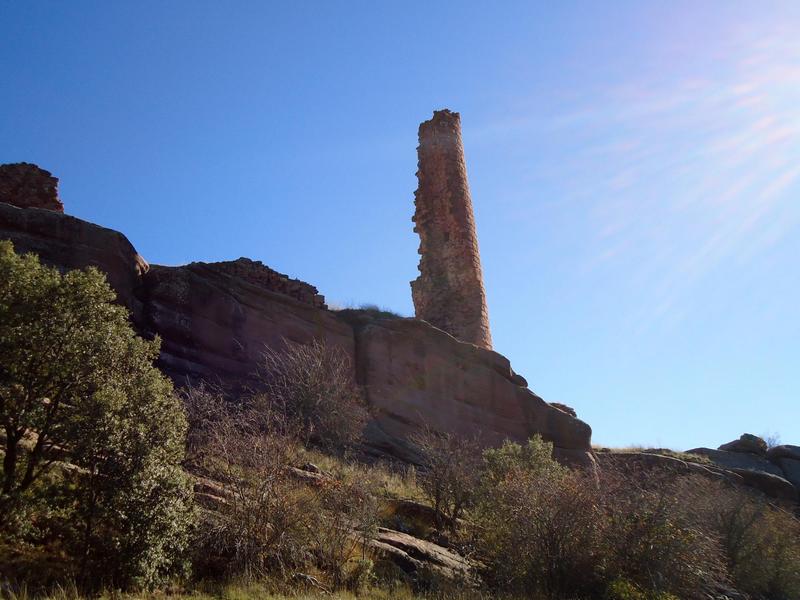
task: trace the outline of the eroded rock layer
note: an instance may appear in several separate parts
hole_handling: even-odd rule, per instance
[[[331,345],[341,347],[349,356],[353,356],[353,336],[351,328],[338,320],[328,311],[284,293],[272,291],[257,279],[242,277],[238,270],[230,268],[231,263],[198,263],[179,267],[153,266],[143,278],[138,293],[145,307],[137,326],[147,335],[160,335],[162,339],[161,367],[180,384],[187,379],[204,379],[224,384],[233,389],[245,386],[257,367],[261,354],[266,347],[280,347],[285,341],[307,343],[314,339],[323,339]]]
[[[461,340],[489,349],[492,345],[472,203],[467,178],[461,134],[459,113],[443,110],[434,112],[433,118],[422,123],[419,128],[418,165],[418,188],[415,193],[414,231],[420,235],[420,276],[411,284],[416,316]]]
[[[305,282],[291,278],[268,267],[260,262],[243,257],[236,260],[211,263],[191,263],[199,265],[204,265],[218,272],[232,276],[267,290],[282,294],[293,298],[303,303],[320,308],[326,308],[324,297],[318,293],[317,288]]]

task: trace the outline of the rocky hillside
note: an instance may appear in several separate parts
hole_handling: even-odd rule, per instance
[[[733,483],[757,489],[770,498],[781,501],[796,502],[800,499],[800,446],[780,445],[769,448],[765,440],[757,436],[745,433],[737,440],[722,445],[716,450],[702,447],[683,452],[675,452],[663,449],[627,450],[599,449],[596,455],[601,465],[605,464],[641,468],[667,468],[681,472],[698,474],[717,479],[724,479]]]
[[[570,413],[567,407],[551,405],[532,392],[502,354],[460,341],[424,321],[372,315],[368,312],[343,315],[327,309],[315,287],[288,277],[248,259],[218,263],[193,263],[178,267],[149,265],[122,233],[63,214],[49,173],[24,163],[0,167],[0,239],[10,239],[18,252],[35,252],[47,263],[66,270],[94,266],[105,272],[121,303],[129,308],[134,325],[144,336],[160,335],[163,341],[160,365],[179,385],[189,380],[210,379],[234,390],[242,387],[251,379],[264,346],[279,347],[283,339],[302,343],[318,337],[343,349],[351,357],[357,382],[365,388],[373,416],[367,430],[369,449],[410,460],[414,458],[407,438],[426,424],[438,431],[481,435],[487,446],[507,439],[523,441],[537,432],[553,443],[559,459],[575,464],[593,465],[590,427]],[[25,181],[43,182],[33,193],[26,193]]]

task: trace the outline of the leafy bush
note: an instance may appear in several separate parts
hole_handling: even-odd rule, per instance
[[[599,482],[588,476],[562,467],[551,458],[552,446],[535,436],[525,445],[507,442],[500,448],[485,451],[480,499],[474,512],[478,547],[487,567],[487,578],[495,588],[512,592],[532,591],[544,597],[556,598],[594,595],[604,589],[610,598],[699,598],[715,586],[727,584],[727,571],[722,550],[714,532],[698,527],[693,519],[692,505],[686,501],[686,487],[695,483],[693,479],[657,470],[628,471],[607,467],[602,471]]]
[[[485,463],[484,486],[489,488],[496,484],[501,483],[522,473],[538,478],[545,479],[553,478],[557,480],[566,473],[565,468],[552,458],[553,450],[553,445],[543,440],[540,435],[534,435],[524,446],[514,442],[506,441],[501,447],[487,449],[483,454],[483,459]]]
[[[180,565],[192,518],[190,484],[179,466],[183,457],[186,426],[185,416],[168,380],[153,367],[160,345],[137,337],[128,323],[125,309],[112,303],[116,296],[97,269],[62,274],[40,264],[36,255],[17,256],[9,242],[0,242],[0,418],[5,436],[0,505],[0,529],[5,536],[17,535],[31,544],[60,543],[67,556],[63,567],[85,585],[154,586]],[[37,526],[20,529],[22,522]]]
[[[484,452],[485,468],[481,494],[476,513],[478,546],[487,563],[489,579],[495,587],[514,592],[534,592],[545,597],[560,598],[591,591],[595,583],[596,550],[600,519],[595,502],[595,491],[592,482],[578,473],[569,472],[552,460],[552,446],[536,436],[525,445],[509,442],[498,448]]]

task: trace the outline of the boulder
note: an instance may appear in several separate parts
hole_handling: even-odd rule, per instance
[[[419,584],[432,575],[470,587],[476,583],[471,563],[463,557],[450,550],[431,542],[403,533],[379,526],[376,536],[368,545],[380,556],[392,562]]]
[[[778,475],[761,471],[735,468],[731,471],[742,477],[744,483],[761,491],[767,495],[775,499],[791,501],[797,501],[798,497],[797,489],[790,482]]]
[[[782,477],[782,470],[764,457],[752,453],[734,452],[704,448],[696,448],[686,452],[692,454],[697,454],[705,456],[718,466],[728,470],[744,470],[759,471]]]
[[[766,441],[759,437],[751,434],[745,433],[738,439],[722,445],[718,449],[722,451],[745,453],[750,453],[758,455],[765,455],[767,451],[767,445]]]
[[[387,497],[382,500],[385,516],[390,517],[394,520],[396,524],[394,528],[405,533],[418,533],[422,534],[435,529],[437,521],[437,511],[429,505],[409,499],[400,499]]]
[[[782,458],[777,458],[777,463],[783,471],[784,478],[793,484],[798,490],[800,493],[800,460],[789,458]]]
[[[36,208],[21,208],[0,202],[0,239],[10,239],[18,253],[36,252],[43,263],[58,267],[63,271],[93,266],[105,273],[110,284],[117,293],[119,302],[131,310],[134,321],[141,315],[142,304],[135,293],[149,267],[126,237],[120,233],[58,212]]]
[[[427,426],[439,431],[464,435],[479,435],[482,443],[497,446],[507,439],[523,442],[537,432],[559,449],[571,451],[573,459],[591,467],[590,427],[586,423],[547,403],[527,388],[516,384],[508,360],[496,352],[463,342],[423,321],[412,319],[382,319],[356,324],[356,379],[364,386],[375,417],[369,435],[373,445],[390,454],[414,460],[415,456],[408,442],[410,436]]]
[[[792,445],[780,445],[769,449],[767,452],[767,458],[772,461],[775,462],[782,458],[800,461],[800,446]]]

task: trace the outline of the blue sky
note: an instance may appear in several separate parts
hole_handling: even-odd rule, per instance
[[[594,442],[609,445],[716,446],[745,432],[778,434],[785,443],[800,443],[800,5],[791,1],[553,2],[138,2],[3,2],[0,6],[0,162],[33,161],[57,174],[67,213],[123,231],[147,260],[161,265],[249,257],[314,284],[336,305],[374,303],[412,315],[409,281],[417,276],[417,240],[412,228],[417,125],[439,107],[461,111],[467,161],[484,267],[494,343],[543,398],[570,404],[594,428]]]

